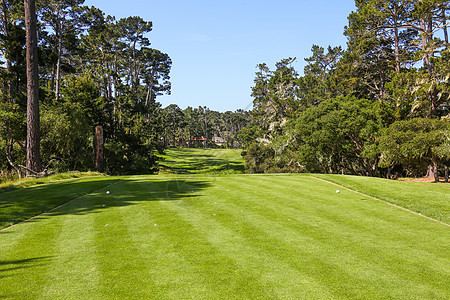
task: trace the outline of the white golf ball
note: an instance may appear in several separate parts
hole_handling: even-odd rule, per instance
[[[106,194],[110,194],[110,191],[106,191]]]
[[[341,191],[337,190],[336,189],[336,193],[339,193]]]

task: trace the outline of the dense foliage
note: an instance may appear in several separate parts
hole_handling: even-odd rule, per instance
[[[265,63],[258,66],[253,88],[254,106],[251,123],[239,134],[246,148],[244,155],[248,172],[305,172],[342,173],[372,176],[391,176],[393,170],[401,175],[423,175],[427,168],[438,180],[439,170],[448,176],[450,123],[449,101],[450,55],[447,29],[450,4],[444,0],[365,0],[355,2],[357,9],[348,16],[349,24],[345,29],[348,42],[346,51],[339,47],[330,47],[326,50],[316,45],[312,46],[312,56],[305,59],[307,64],[301,77],[292,65],[295,59],[290,58],[281,60],[272,71]]]
[[[36,0],[39,62],[40,149],[41,169],[64,170],[94,170],[94,133],[97,126],[103,127],[105,166],[109,174],[153,173],[157,168],[156,152],[168,147],[244,147],[247,172],[313,172],[354,174],[370,176],[422,175],[426,171],[437,180],[440,174],[447,174],[450,158],[449,94],[450,56],[447,27],[450,5],[447,0],[355,0],[356,10],[348,16],[349,23],[344,32],[348,39],[347,48],[312,46],[312,53],[301,75],[294,67],[295,58],[282,59],[273,70],[264,63],[258,65],[252,93],[254,100],[253,111],[219,112],[204,107],[182,109],[174,104],[164,108],[156,100],[159,95],[171,93],[170,73],[172,62],[168,54],[150,47],[149,35],[153,23],[136,16],[117,20],[94,7],[83,6],[84,0]],[[24,3],[18,0],[2,0],[0,10],[0,135],[0,171],[4,174],[23,174],[27,159],[27,124],[26,49]]]
[[[209,147],[207,148],[215,147],[238,148],[242,146],[238,138],[238,134],[248,123],[250,112],[242,110],[221,112],[211,110],[205,106],[196,108],[188,107],[183,110],[173,103],[162,110],[163,118],[164,130],[162,138],[163,146],[184,147],[188,148]],[[214,139],[219,138],[220,142]]]
[[[40,144],[43,166],[54,170],[93,169],[93,138],[94,128],[99,125],[104,128],[105,150],[108,173],[150,173],[157,159],[154,153],[162,128],[156,120],[161,113],[160,104],[155,101],[156,96],[170,92],[169,76],[171,61],[167,54],[149,47],[150,43],[146,36],[152,29],[152,24],[139,17],[131,17],[118,20],[104,14],[99,8],[83,6],[84,0],[71,1],[36,0],[38,28],[38,36],[41,140]],[[0,47],[3,65],[0,71],[0,113],[1,117],[0,148],[0,168],[3,172],[14,170],[19,174],[23,171],[19,166],[25,164],[26,108],[25,41],[23,1],[5,0],[1,2],[1,24]]]
[[[166,146],[195,146],[194,141],[206,136],[210,141],[214,136],[220,136],[227,140],[227,146],[238,147],[237,132],[245,126],[247,118],[244,111],[220,113],[212,111],[203,106],[196,109],[189,108],[183,111],[175,104],[163,109],[156,100],[157,96],[171,93],[170,73],[172,62],[169,55],[157,49],[150,48],[149,34],[152,29],[152,23],[139,17],[130,17],[117,20],[111,16],[106,16],[99,8],[83,6],[84,0],[36,0],[39,66],[40,138],[40,155],[42,159],[42,169],[50,169],[54,171],[73,170],[92,170],[94,166],[94,128],[101,125],[104,133],[104,151],[106,171],[113,174],[150,173],[157,169],[156,151],[160,151]],[[11,173],[23,175],[26,163],[27,109],[25,22],[23,1],[13,0],[2,0],[0,10],[0,56],[2,60],[0,70],[0,171],[5,175]]]

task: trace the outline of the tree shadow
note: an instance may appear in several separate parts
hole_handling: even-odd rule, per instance
[[[190,199],[199,196],[198,192],[210,186],[210,183],[206,181],[186,179],[171,179],[165,180],[157,179],[153,180],[151,177],[146,179],[125,179],[120,182],[120,185],[114,185],[109,188],[111,194],[106,194],[106,189],[90,194],[89,197],[84,197],[66,206],[54,211],[50,212],[47,216],[71,214],[81,215],[91,213],[98,213],[102,212],[106,209],[113,207],[121,207],[139,204],[143,202],[164,201],[176,201]]]
[[[162,163],[160,163],[164,170],[170,173],[175,174],[195,174],[204,173],[202,174],[211,173],[244,173],[245,169],[243,162],[231,161],[226,158],[221,159],[221,158],[216,156],[205,154],[197,155],[194,157],[189,157],[175,154],[171,158],[167,159]],[[175,161],[178,158],[183,158],[182,162]]]
[[[13,276],[13,274],[7,274],[9,273],[13,273],[13,271],[31,268],[35,267],[42,266],[48,263],[48,261],[54,256],[46,256],[42,257],[38,257],[22,259],[12,260],[4,260],[0,261],[0,279],[11,276]]]
[[[46,212],[51,209],[67,202],[77,197],[94,192],[94,191],[118,182],[118,178],[96,177],[95,178],[64,181],[60,181],[32,186],[11,191],[0,194],[0,229],[20,222]]]
[[[125,177],[120,179],[114,178],[109,179],[101,178],[92,178],[86,181],[54,182],[50,184],[35,186],[9,193],[7,198],[4,194],[0,195],[0,229],[40,215],[38,219],[28,220],[33,222],[56,215],[97,213],[106,208],[132,205],[148,201],[173,201],[197,197],[197,192],[208,187],[210,182],[191,179],[163,179],[156,177],[149,176],[144,178],[129,179]],[[112,191],[109,195],[104,192],[108,190]],[[55,210],[51,210],[62,205],[63,206]],[[0,232],[5,234],[8,230]]]

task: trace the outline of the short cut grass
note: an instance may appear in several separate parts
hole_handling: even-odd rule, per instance
[[[449,227],[346,189],[336,193],[336,186],[304,175],[167,175],[114,178],[88,178],[67,182],[48,183],[0,195],[3,204],[6,199],[20,203],[53,199],[75,200],[47,214],[0,232],[0,297],[10,299],[198,299],[341,299],[345,298],[360,299],[445,299],[449,298]],[[381,184],[378,179],[339,177],[341,185],[360,189],[370,196],[383,197],[392,201],[420,202],[424,207],[434,204],[421,199],[443,197],[444,204],[431,210],[447,211],[450,195],[433,185],[423,194],[418,193],[409,198],[401,194],[411,187],[397,182],[385,182],[387,188],[380,192],[377,186]]]

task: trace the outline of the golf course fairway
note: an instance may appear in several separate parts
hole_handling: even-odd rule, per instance
[[[0,232],[0,298],[13,299],[346,299],[448,299],[450,295],[449,227],[440,220],[432,220],[389,204],[376,198],[339,187],[309,175],[173,175],[91,178],[52,182],[38,185],[34,197],[60,192],[63,198],[72,185],[86,189],[64,200],[67,204],[45,214],[6,229]],[[0,200],[18,201],[27,198],[32,187],[0,193]],[[440,184],[423,188],[449,205],[450,191]],[[418,185],[398,182],[394,187],[390,187],[383,193],[394,194]]]

